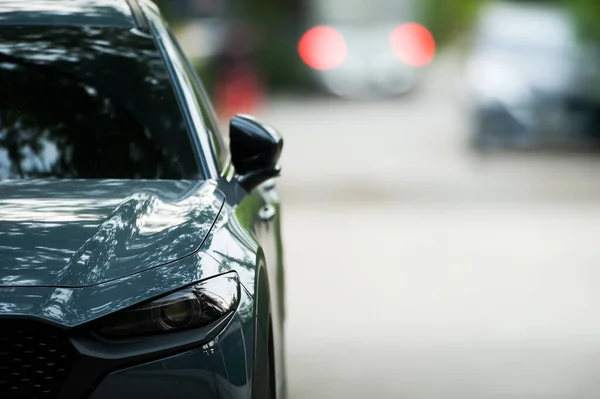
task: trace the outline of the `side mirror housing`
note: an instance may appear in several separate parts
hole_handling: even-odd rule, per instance
[[[276,130],[253,117],[246,115],[236,115],[230,121],[230,146],[232,161],[236,171],[236,178],[243,188],[250,191],[265,181],[278,176],[281,169],[278,163],[283,146],[283,139]]]

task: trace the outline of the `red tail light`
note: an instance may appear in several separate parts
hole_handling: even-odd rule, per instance
[[[424,26],[414,23],[407,23],[394,29],[390,35],[389,40],[391,48],[400,60],[412,66],[424,66],[430,63],[433,59],[435,55],[436,47],[435,41],[432,35]]]
[[[302,37],[298,46],[298,52],[303,62],[313,69],[322,70],[329,70],[334,69],[342,64],[346,58],[347,54],[347,45],[345,40],[341,33],[331,27],[323,26],[317,26],[307,31]]]

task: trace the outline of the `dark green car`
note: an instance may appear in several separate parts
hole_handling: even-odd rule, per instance
[[[282,139],[273,129],[248,116],[236,116],[230,122],[229,147],[225,146],[203,87],[153,3],[146,0],[31,0],[23,1],[0,1],[0,252],[0,398],[90,398],[94,399],[145,398],[283,398],[285,391],[283,344],[284,304],[282,250],[279,217],[279,199],[272,179],[278,176]]]

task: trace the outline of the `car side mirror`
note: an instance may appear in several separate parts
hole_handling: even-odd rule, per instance
[[[276,130],[253,117],[246,115],[236,115],[230,121],[230,128],[229,137],[232,162],[236,172],[236,179],[246,191],[250,191],[262,183],[279,175],[281,169],[278,163],[283,146],[283,139]]]

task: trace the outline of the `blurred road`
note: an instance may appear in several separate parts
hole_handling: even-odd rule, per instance
[[[287,335],[290,399],[313,398],[461,398],[557,398],[572,399],[600,397],[600,249],[600,156],[557,154],[510,154],[480,159],[466,150],[467,118],[457,79],[458,64],[449,57],[440,61],[419,91],[404,99],[366,104],[323,99],[275,99],[262,116],[285,134],[284,175],[280,182],[284,206],[288,312]]]

